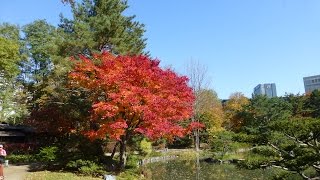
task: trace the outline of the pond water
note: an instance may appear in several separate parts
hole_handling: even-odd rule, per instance
[[[204,162],[196,163],[198,161],[186,160],[173,160],[166,162],[160,162],[148,164],[143,168],[143,173],[147,179],[160,180],[254,180],[271,179],[278,171],[274,169],[268,169],[264,170],[262,169],[254,170],[238,169],[235,165],[229,164],[213,164]]]

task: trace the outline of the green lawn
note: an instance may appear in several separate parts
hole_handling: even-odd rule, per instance
[[[78,176],[74,174],[70,173],[56,172],[45,171],[42,171],[38,172],[33,172],[28,174],[26,178],[26,180],[101,180],[102,178],[103,177],[98,178],[94,178],[89,176]]]

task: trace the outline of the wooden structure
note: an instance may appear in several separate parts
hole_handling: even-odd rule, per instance
[[[4,144],[11,143],[26,143],[30,141],[34,133],[34,131],[32,128],[24,126],[14,126],[7,124],[2,123],[1,125],[0,123],[0,143]]]

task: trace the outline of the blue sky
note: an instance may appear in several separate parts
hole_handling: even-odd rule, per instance
[[[153,57],[160,58],[162,66],[170,66],[181,74],[185,74],[185,66],[192,59],[197,60],[208,68],[208,76],[211,80],[211,87],[217,92],[219,97],[223,99],[228,97],[232,92],[241,92],[250,97],[254,87],[260,83],[276,83],[278,95],[282,96],[286,93],[304,93],[303,77],[320,74],[320,1],[316,0],[204,0],[197,1],[193,0],[129,0],[129,8],[125,14],[136,15],[136,19],[146,25],[147,49]],[[2,0],[0,8],[0,22],[7,22],[24,25],[38,19],[44,19],[56,26],[59,22],[59,12],[70,16],[69,7],[64,5],[58,0],[43,1],[35,0]]]

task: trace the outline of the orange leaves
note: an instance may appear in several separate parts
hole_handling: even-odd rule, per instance
[[[92,109],[93,107],[94,115],[101,117],[103,119],[107,118],[108,117],[112,117],[117,114],[118,107],[110,103],[103,102],[100,102],[93,104]]]
[[[91,139],[105,139],[107,136],[105,135],[108,135],[108,137],[112,139],[119,140],[121,135],[122,135],[125,133],[125,129],[128,128],[128,125],[127,125],[125,120],[121,119],[118,119],[118,120],[111,122],[106,123],[101,125],[101,127],[96,131],[92,130],[88,132],[84,133]]]
[[[197,122],[191,122],[188,126],[186,130],[187,133],[193,132],[192,131],[197,129],[201,129],[205,128],[205,125],[201,123]]]
[[[81,56],[81,60],[76,63],[74,71],[70,73],[69,77],[71,81],[72,86],[85,88],[90,91],[92,100],[95,102],[92,107],[92,121],[99,123],[100,127],[97,131],[88,133],[89,137],[104,138],[106,134],[112,138],[117,139],[126,132],[130,131],[143,134],[150,138],[154,138],[178,136],[185,134],[185,129],[176,124],[177,122],[187,119],[192,115],[192,106],[194,98],[191,88],[187,86],[187,78],[183,76],[181,77],[169,69],[163,70],[159,67],[159,61],[151,59],[145,56],[114,56],[108,53],[94,55],[93,60]]]

